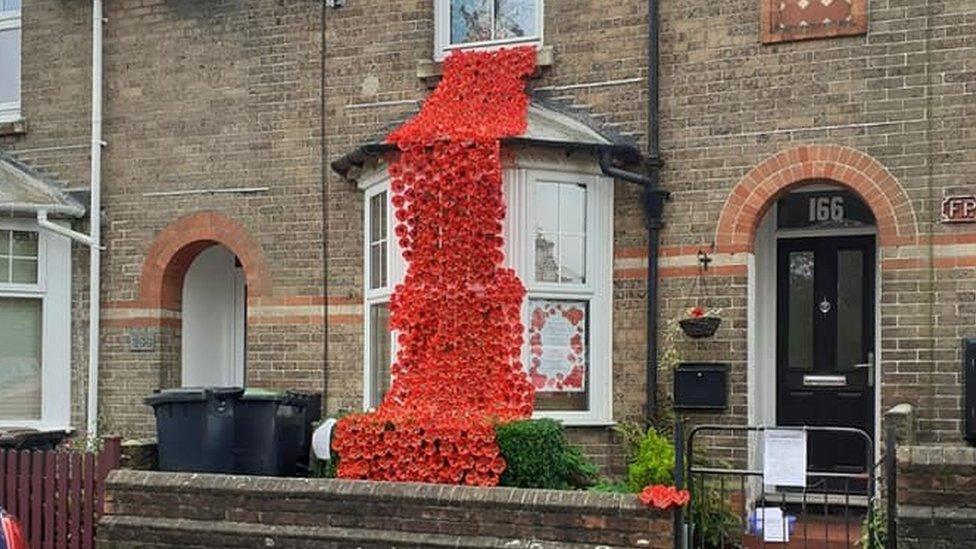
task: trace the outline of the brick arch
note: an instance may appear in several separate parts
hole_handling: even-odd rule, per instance
[[[268,266],[261,247],[248,233],[243,225],[238,221],[215,212],[197,212],[177,219],[157,234],[149,249],[141,271],[140,286],[140,301],[149,307],[180,311],[184,276],[194,260],[203,250],[215,245],[222,245],[235,254],[243,267],[248,287],[248,298],[270,297],[272,286]]]
[[[915,212],[903,188],[893,175],[875,159],[853,148],[837,145],[804,145],[782,151],[770,157],[754,168],[737,183],[728,197],[720,215],[715,240],[717,251],[728,253],[749,252],[753,250],[756,230],[764,215],[780,196],[799,185],[815,180],[829,180],[845,186],[860,196],[876,216],[880,247],[914,243],[918,234]]]

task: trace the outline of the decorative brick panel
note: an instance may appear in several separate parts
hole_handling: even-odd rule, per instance
[[[767,44],[781,42],[863,34],[867,32],[867,0],[762,0],[762,41]]]

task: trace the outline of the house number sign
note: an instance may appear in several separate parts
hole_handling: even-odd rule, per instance
[[[874,218],[869,208],[853,193],[845,191],[819,191],[815,192],[793,192],[778,201],[778,228],[807,229],[811,228],[852,227],[870,225],[874,223]]]
[[[941,221],[944,223],[976,223],[976,195],[958,195],[954,196],[948,196],[944,198],[941,211]]]

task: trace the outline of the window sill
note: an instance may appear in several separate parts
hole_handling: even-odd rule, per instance
[[[443,62],[426,59],[418,62],[417,67],[417,77],[427,83],[429,87],[434,87],[441,77],[443,70]],[[538,68],[549,67],[554,64],[554,55],[552,46],[545,46],[537,50],[536,55],[536,64]]]
[[[4,120],[0,118],[0,136],[9,136],[22,135],[27,133],[27,124],[25,118],[18,118],[16,119]]]
[[[586,412],[568,412],[546,411],[535,411],[531,419],[552,419],[558,421],[568,427],[608,427],[616,425],[617,421]]]

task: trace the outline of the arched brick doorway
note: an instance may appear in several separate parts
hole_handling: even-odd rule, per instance
[[[829,180],[852,190],[870,207],[877,220],[879,246],[884,247],[915,243],[918,236],[916,215],[904,190],[893,175],[877,160],[855,149],[838,145],[805,145],[782,151],[768,158],[747,173],[734,187],[722,209],[716,230],[715,240],[717,251],[729,253],[752,252],[759,223],[776,200],[791,189],[813,180]]]
[[[748,420],[751,424],[782,425],[838,425],[850,420],[849,427],[860,427],[872,434],[878,431],[882,369],[880,319],[881,255],[898,247],[918,242],[917,218],[906,193],[893,175],[876,160],[855,149],[834,145],[807,145],[781,151],[754,167],[734,186],[721,211],[715,236],[716,252],[744,257],[748,268]],[[870,210],[873,220],[856,229],[842,225],[826,230],[819,228],[792,232],[780,223],[778,203],[815,194],[811,192],[846,194],[852,202]],[[838,395],[860,400],[850,407],[849,415],[811,412],[798,420],[791,415],[810,394],[826,398]],[[797,364],[795,325],[811,334],[805,343],[816,355],[807,370]],[[862,329],[855,343],[845,349],[839,332],[850,329],[843,320],[857,317]],[[858,292],[861,308],[847,316],[842,315],[844,292]],[[856,256],[857,276],[841,275],[838,266]],[[801,257],[810,268],[798,277],[793,261]],[[801,311],[795,324],[789,315],[793,310]],[[833,409],[829,406],[808,406],[812,409]],[[850,280],[858,280],[852,291]],[[855,347],[857,352],[842,353]],[[794,282],[806,276],[806,282]]]
[[[158,234],[149,249],[141,271],[139,301],[147,310],[156,310],[161,321],[176,320],[172,338],[165,340],[161,355],[160,386],[173,387],[186,383],[207,384],[243,383],[244,332],[246,324],[245,301],[270,296],[271,284],[266,260],[259,244],[253,240],[240,222],[215,212],[198,212],[177,219]],[[237,366],[228,366],[222,376],[201,375],[201,370],[192,375],[187,369],[198,363],[203,369],[207,362],[233,360]],[[207,348],[208,341],[220,341],[219,345],[228,348],[219,353]],[[184,296],[196,296],[191,299],[207,299],[207,303],[184,304]],[[214,330],[214,333],[198,334],[199,329]],[[239,271],[244,280],[235,280],[235,270]],[[185,314],[194,314],[194,318],[186,318]]]

